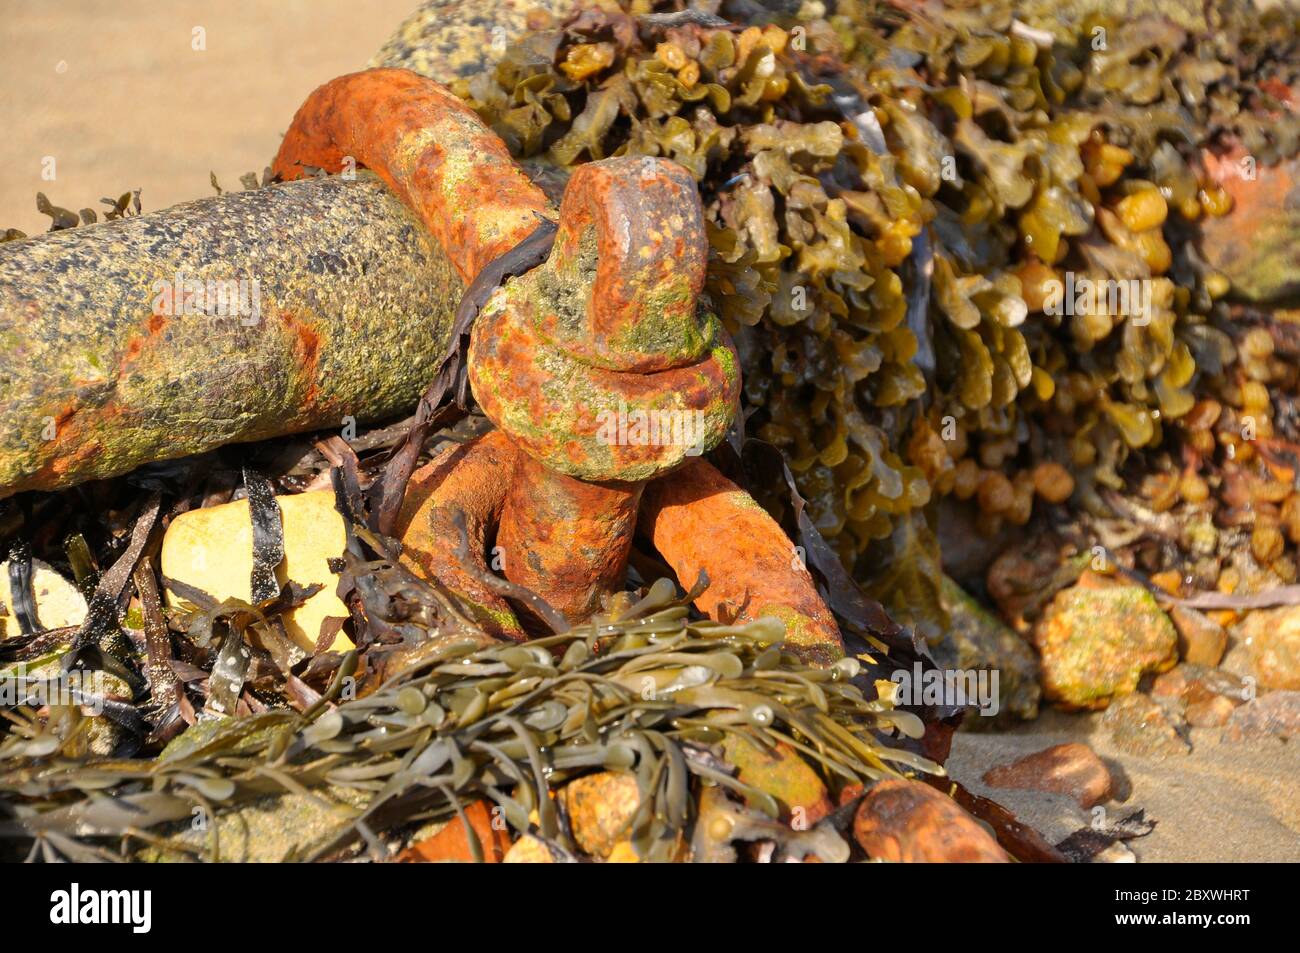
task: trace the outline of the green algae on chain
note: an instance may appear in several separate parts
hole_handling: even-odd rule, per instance
[[[462,284],[442,251],[413,217],[372,177],[363,173],[355,182],[336,177],[242,192],[144,215],[6,244],[0,250],[0,383],[7,409],[0,423],[0,496],[28,489],[50,489],[124,473],[146,462],[171,459],[231,443],[400,414],[414,404],[427,384],[426,372],[442,355]]]

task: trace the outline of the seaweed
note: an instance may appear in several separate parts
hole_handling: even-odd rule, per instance
[[[887,589],[884,572],[915,572],[917,599],[938,566],[913,516],[947,494],[977,505],[980,529],[991,535],[1071,498],[1086,511],[1104,512],[1103,490],[1140,482],[1138,474],[1168,466],[1162,450],[1185,441],[1196,400],[1235,389],[1240,367],[1223,277],[1206,270],[1193,246],[1198,220],[1227,211],[1226,197],[1208,177],[1200,156],[1234,136],[1266,164],[1296,155],[1298,119],[1259,90],[1289,88],[1297,80],[1295,25],[1282,13],[1257,16],[1228,3],[1208,4],[1204,35],[1151,15],[1120,24],[1099,15],[1063,22],[1050,5],[956,4],[939,20],[914,11],[847,1],[819,20],[768,12],[751,25],[671,19],[674,3],[623,5],[622,11],[584,11],[520,37],[498,66],[453,86],[530,166],[564,172],[585,160],[608,155],[665,156],[685,166],[700,184],[711,247],[707,290],[741,354],[748,428],[784,453],[811,521],[858,578]],[[1100,287],[1139,281],[1149,296],[1141,310],[1098,297],[1075,310],[1075,279]],[[796,532],[796,515],[776,479],[760,498]],[[1256,398],[1250,415],[1271,433],[1267,403]],[[1271,363],[1248,376],[1293,379]],[[1284,582],[1290,570],[1283,556],[1273,559]],[[1274,557],[1272,536],[1258,547]]]
[[[739,780],[720,757],[722,739],[737,734],[766,748],[782,742],[795,745],[832,789],[915,771],[942,771],[926,759],[883,743],[876,733],[917,736],[921,722],[882,699],[869,700],[853,681],[860,667],[851,659],[828,670],[806,667],[781,649],[781,629],[767,620],[733,626],[692,619],[687,602],[664,580],[647,593],[572,629],[522,645],[495,643],[422,624],[418,653],[396,653],[395,664],[363,678],[360,691],[345,689],[359,670],[357,652],[350,653],[318,700],[298,711],[283,707],[197,722],[152,760],[86,760],[70,756],[68,725],[42,722],[21,710],[10,714],[10,732],[0,743],[0,784],[7,814],[0,832],[47,858],[221,857],[218,830],[264,799],[304,798],[326,808],[325,820],[308,831],[294,830],[287,806],[279,815],[289,828],[285,859],[336,859],[361,853],[384,860],[412,823],[452,819],[471,801],[487,798],[515,832],[533,836],[571,856],[580,854],[566,817],[554,807],[549,793],[575,777],[605,769],[634,776],[641,805],[626,835],[642,859],[668,860],[695,819],[695,791],[708,784],[744,797],[757,812],[736,828],[770,839],[779,808],[771,796]],[[233,603],[200,609],[187,628],[193,641],[222,640],[210,673],[208,709],[215,715],[233,705],[253,667],[245,632],[255,613]],[[380,559],[352,569],[394,593],[430,586]],[[826,828],[804,846],[830,859],[847,859],[849,846]],[[211,837],[189,823],[197,811],[212,811]],[[383,548],[383,540],[354,523],[358,544]],[[390,602],[390,624],[412,625],[399,600]]]

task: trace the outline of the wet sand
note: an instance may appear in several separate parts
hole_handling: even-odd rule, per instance
[[[1067,714],[1048,710],[1035,721],[1008,733],[960,733],[956,736],[948,772],[973,791],[1003,804],[1054,843],[1092,822],[1092,813],[1079,808],[1072,799],[1061,795],[987,787],[979,778],[990,766],[1004,764],[1059,743],[1077,741],[1089,744],[1111,769],[1121,796],[1105,804],[1108,825],[1142,807],[1156,826],[1150,835],[1126,842],[1140,862],[1295,862],[1300,861],[1300,795],[1296,794],[1300,770],[1300,744],[1271,739],[1239,743],[1221,741],[1219,729],[1192,729],[1192,754],[1157,760],[1122,753],[1110,743],[1109,732],[1100,725],[1101,714]]]
[[[418,0],[164,0],[0,0],[0,230],[13,227],[32,235],[47,230],[51,219],[35,210],[35,193],[43,191],[56,206],[103,210],[99,200],[141,187],[143,208],[150,211],[212,194],[208,172],[214,172],[223,188],[238,191],[240,174],[264,170],[297,108],[312,89],[339,74],[360,70]],[[53,182],[41,177],[48,166],[53,157]]]

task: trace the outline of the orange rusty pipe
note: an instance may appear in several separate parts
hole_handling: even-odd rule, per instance
[[[845,655],[838,627],[790,539],[772,517],[748,494],[704,460],[696,459],[668,478],[650,482],[643,493],[639,527],[685,585],[692,584],[704,570],[711,584],[695,603],[698,609],[713,619],[747,621],[774,615],[786,625],[786,646],[809,664],[828,665]]]
[[[357,166],[373,170],[419,218],[446,251],[463,280],[469,284],[487,264],[514,248],[537,228],[539,217],[554,218],[554,210],[546,198],[512,159],[505,145],[464,102],[437,83],[405,69],[374,69],[339,77],[315,90],[298,110],[271,168],[284,181],[303,177],[309,165],[334,173],[347,170],[349,156]]]
[[[509,605],[457,560],[455,554],[459,533],[454,521],[457,512],[464,513],[471,557],[481,574],[490,571],[486,548],[501,514],[510,475],[520,454],[502,433],[494,431],[467,444],[453,444],[411,476],[395,532],[403,544],[402,562],[415,571],[440,582],[466,602],[474,621],[495,637],[521,642],[526,637]]]

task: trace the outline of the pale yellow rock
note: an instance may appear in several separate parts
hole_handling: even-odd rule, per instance
[[[285,558],[275,572],[281,586],[290,579],[304,587],[319,583],[324,587],[299,607],[282,616],[288,637],[305,650],[312,651],[326,617],[348,618],[347,608],[335,593],[339,577],[329,570],[328,559],[341,557],[347,543],[343,518],[336,512],[331,489],[276,497],[282,516]],[[219,601],[231,598],[251,600],[252,536],[248,500],[238,500],[226,504],[182,513],[173,520],[163,539],[160,565],[163,576],[199,588]],[[339,632],[331,647],[335,651],[347,651],[355,646],[347,636]],[[169,604],[182,603],[168,592]]]
[[[640,859],[630,841],[621,841],[615,845],[606,859],[608,863],[640,863]]]
[[[39,560],[33,560],[33,592],[39,623],[47,630],[81,625],[87,611],[86,601],[76,586],[47,564]],[[12,637],[21,633],[14,615],[9,580],[9,561],[0,562],[0,602],[4,607],[4,613],[0,618],[0,638]]]
[[[511,846],[503,858],[503,863],[555,863],[554,857],[549,849],[539,840],[529,835],[525,834]]]

